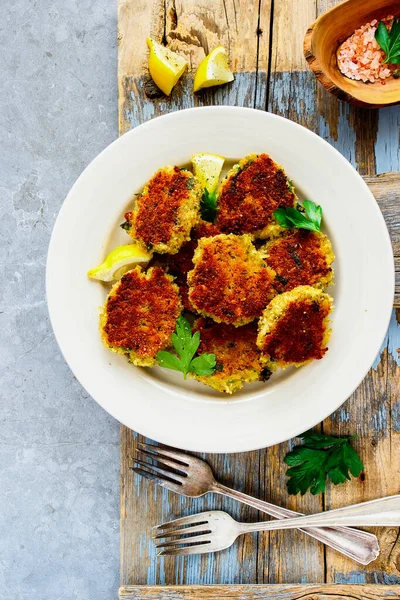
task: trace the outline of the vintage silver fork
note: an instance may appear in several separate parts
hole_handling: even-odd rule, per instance
[[[176,555],[199,554],[213,552],[225,549],[232,545],[238,536],[249,532],[266,531],[314,526],[362,525],[367,526],[400,526],[400,495],[397,495],[312,515],[283,520],[254,523],[239,523],[223,511],[212,511],[181,518],[154,528],[153,539],[157,548],[160,549],[159,555]],[[166,542],[156,543],[160,538],[167,538]]]
[[[174,492],[189,497],[199,497],[208,493],[217,493],[230,497],[265,513],[277,519],[284,519],[301,516],[301,514],[252,497],[241,492],[229,488],[216,481],[208,464],[199,458],[186,454],[175,449],[147,444],[139,443],[133,471]],[[311,527],[301,531],[365,566],[376,559],[380,551],[378,540],[375,535],[362,531],[345,527],[331,527],[317,528]]]

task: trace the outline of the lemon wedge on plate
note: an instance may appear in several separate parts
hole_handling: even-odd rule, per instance
[[[203,153],[192,155],[191,159],[194,175],[198,178],[203,188],[210,192],[214,192],[218,184],[219,179],[223,166],[225,160],[224,157],[218,155]]]
[[[198,68],[195,75],[193,92],[195,92],[201,89],[227,83],[234,80],[234,76],[228,65],[228,58],[224,46],[218,46],[202,60]]]
[[[148,263],[152,257],[152,254],[145,251],[138,245],[134,243],[117,247],[109,253],[105,260],[98,266],[88,271],[87,277],[103,281],[108,282],[120,279],[124,273],[140,263]]]
[[[186,69],[188,62],[181,56],[149,38],[146,39],[150,52],[148,63],[150,74],[155,83],[165,94],[169,96],[173,88]]]

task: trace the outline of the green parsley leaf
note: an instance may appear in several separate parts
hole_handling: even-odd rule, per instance
[[[300,492],[303,496],[308,490],[314,495],[325,491],[326,481],[330,480],[333,484],[337,485],[351,479],[350,474],[357,478],[364,469],[362,462],[356,451],[350,446],[350,441],[356,437],[355,435],[343,438],[323,435],[312,431],[308,431],[300,436],[304,444],[296,447],[285,456],[285,462],[289,467],[287,471],[288,480],[287,484],[288,492],[294,495]]]
[[[317,232],[321,231],[322,211],[321,206],[317,205],[313,202],[309,200],[305,200],[303,204],[304,212],[296,208],[291,207],[279,208],[273,212],[276,221],[283,227],[288,228],[297,227]]]
[[[199,356],[195,358],[191,361],[191,368],[194,373],[199,376],[205,376],[210,375],[214,373],[216,369],[216,358],[214,354],[209,354],[205,353],[205,354]]]
[[[205,187],[200,203],[201,216],[203,220],[213,223],[215,219],[217,212],[217,191],[209,192]]]
[[[382,21],[379,23],[375,33],[375,38],[379,46],[386,53],[386,57],[383,63],[400,64],[400,19],[394,19],[390,32]]]
[[[200,344],[200,332],[196,331],[193,335],[190,324],[186,318],[181,315],[177,321],[176,328],[176,332],[171,335],[172,344],[178,356],[167,351],[162,351],[158,352],[156,357],[161,367],[183,372],[184,380],[190,371],[200,376],[210,375],[215,372],[216,364],[216,358],[214,354],[205,353],[194,358]]]
[[[315,224],[319,230],[321,225],[322,217],[322,209],[320,205],[316,205],[313,201],[305,200],[303,204],[306,215],[311,222],[315,223]]]
[[[182,364],[178,357],[171,353],[167,351],[159,351],[157,354],[157,359],[161,367],[172,369],[173,370],[182,371]]]

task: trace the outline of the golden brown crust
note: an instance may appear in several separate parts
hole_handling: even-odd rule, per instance
[[[278,293],[289,291],[297,286],[306,285],[323,288],[327,287],[332,282],[333,272],[331,265],[335,259],[329,239],[323,234],[301,229],[290,230],[287,234],[267,244],[263,251],[267,264],[276,272],[275,287]]]
[[[247,235],[240,236],[222,234],[214,237],[200,239],[193,259],[194,269],[188,273],[189,293],[189,300],[200,314],[211,317],[216,321],[240,326],[250,322],[260,315],[262,311],[275,294],[273,287],[273,281],[275,274],[266,264],[251,242],[251,237]]]
[[[134,364],[141,366],[154,366],[157,352],[168,347],[182,308],[179,296],[178,288],[173,282],[173,278],[165,273],[161,267],[152,267],[145,274],[138,265],[126,274],[112,288],[103,307],[100,319],[100,327],[104,344],[115,352],[127,355]]]
[[[218,196],[217,224],[223,232],[239,234],[249,233],[255,236],[264,238],[269,237],[268,228],[276,229],[276,222],[272,214],[278,207],[294,206],[296,198],[293,189],[282,168],[278,165],[266,154],[252,154],[243,159],[229,172],[227,177],[221,185]]]
[[[126,213],[125,217],[129,234],[136,240],[142,243],[147,250],[156,252],[173,254],[177,252],[184,242],[190,240],[190,230],[199,218],[199,209],[202,192],[201,185],[192,173],[184,169],[168,166],[158,171],[143,189],[142,193],[137,195],[135,205],[132,211]]]
[[[333,300],[328,294],[309,286],[299,286],[292,290],[276,296],[264,311],[259,323],[259,330],[257,340],[257,345],[266,357],[275,362],[277,366],[284,368],[290,365],[300,366],[312,360],[324,358],[331,331],[329,327],[329,315],[333,307]]]
[[[177,254],[172,255],[168,255],[165,264],[169,272],[174,276],[176,284],[178,285],[184,307],[187,311],[196,312],[188,297],[189,290],[187,280],[187,274],[193,267],[193,256],[199,240],[203,237],[211,237],[221,233],[217,226],[201,220],[191,231],[191,237],[190,241],[184,243]]]
[[[201,341],[198,353],[212,353],[216,355],[217,370],[210,376],[193,376],[193,378],[221,392],[232,393],[238,390],[247,382],[259,381],[265,369],[265,365],[261,353],[256,344],[257,332],[257,326],[254,322],[239,328],[221,323],[216,323],[207,318],[199,318],[194,325],[194,330],[200,331]]]

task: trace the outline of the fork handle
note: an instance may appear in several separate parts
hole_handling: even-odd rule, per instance
[[[251,524],[243,523],[239,524],[243,533],[253,531],[263,531],[279,529],[293,529],[301,527],[316,526],[330,526],[334,527],[342,525],[375,526],[392,526],[396,527],[400,526],[400,495],[394,495],[354,505],[307,516],[302,516],[295,518],[286,519],[280,522],[274,521],[255,523]]]
[[[318,528],[314,527],[305,529],[299,527],[300,530],[317,540],[338,551],[361,564],[366,565],[376,559],[379,554],[380,550],[378,541],[375,535],[355,529],[339,526],[341,527],[330,527]],[[293,517],[303,516],[302,513],[298,513],[294,511],[280,507],[262,500],[258,499],[215,482],[215,485],[212,491],[229,497],[263,512],[277,519],[285,519]]]

